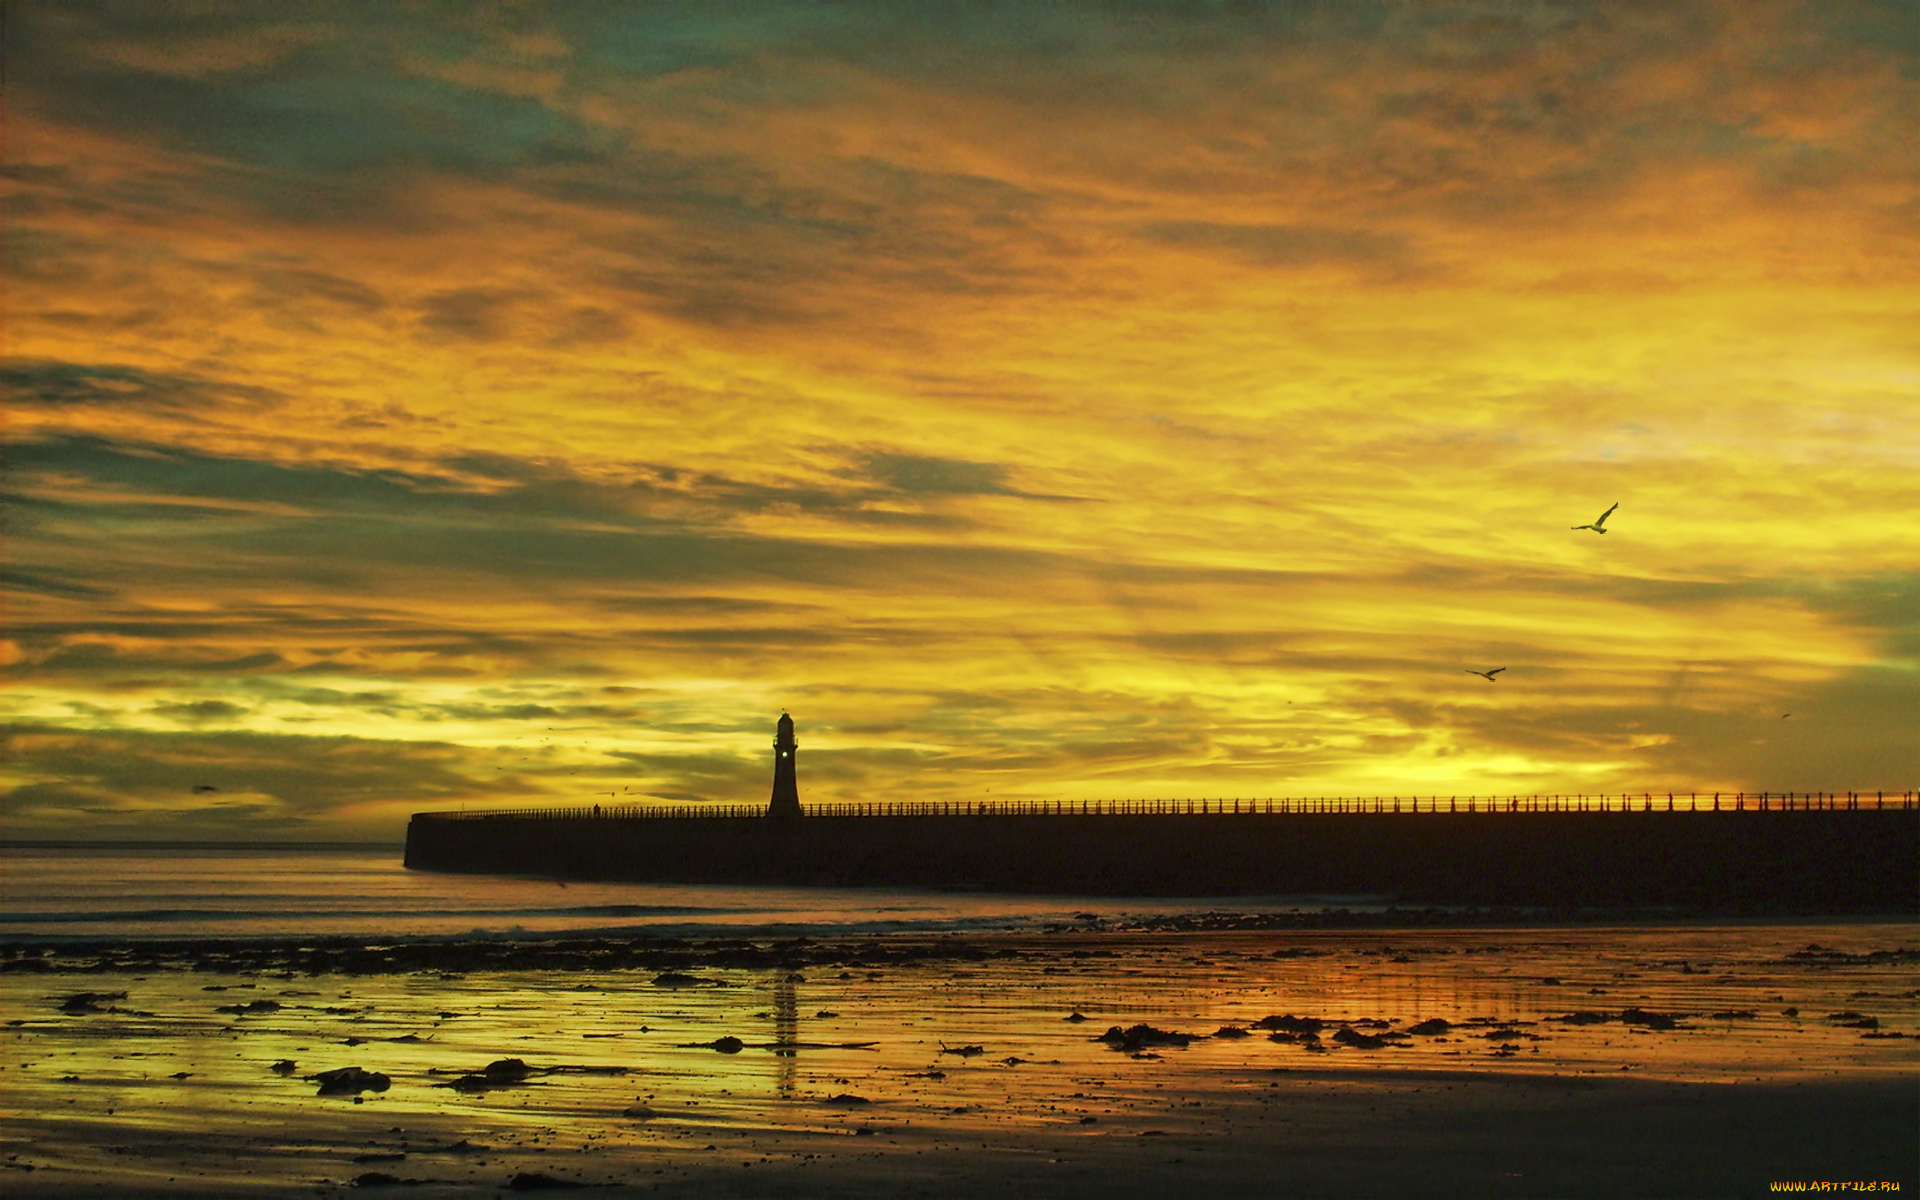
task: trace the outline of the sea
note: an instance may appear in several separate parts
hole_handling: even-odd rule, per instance
[[[1379,896],[1311,896],[1127,898],[920,891],[907,889],[767,887],[574,881],[413,871],[403,867],[400,845],[332,844],[152,844],[16,843],[0,845],[0,941],[45,943],[64,940],[328,937],[359,938],[506,938],[532,936],[809,936],[887,933],[1017,933],[1100,926],[1111,928],[1232,914],[1385,910]]]

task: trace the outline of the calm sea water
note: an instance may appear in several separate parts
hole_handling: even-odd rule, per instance
[[[803,934],[874,932],[1027,931],[1085,921],[1087,913],[1107,922],[1223,910],[1250,913],[1365,905],[1364,898],[1267,897],[1126,899],[876,890],[573,882],[409,871],[402,866],[400,847],[330,846],[0,846],[0,939],[340,936],[506,936],[520,933]]]

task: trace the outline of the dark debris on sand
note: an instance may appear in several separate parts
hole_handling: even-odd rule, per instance
[[[282,1006],[279,1002],[269,999],[259,999],[248,1002],[216,1006],[214,1011],[222,1013],[244,1016],[272,1014],[281,1010]]]
[[[591,1185],[575,1181],[562,1179],[542,1172],[521,1172],[511,1177],[506,1184],[509,1190],[524,1191],[585,1188]]]
[[[319,1072],[305,1078],[318,1085],[317,1095],[325,1096],[336,1095],[358,1096],[365,1091],[384,1092],[389,1089],[391,1082],[390,1077],[384,1073],[367,1071],[357,1066],[351,1066]]]
[[[1164,1030],[1142,1023],[1129,1027],[1111,1026],[1106,1032],[1091,1040],[1108,1044],[1117,1050],[1132,1052],[1151,1047],[1184,1047],[1205,1036]]]
[[[1791,952],[1785,956],[1787,961],[1803,964],[1818,965],[1846,965],[1875,964],[1891,962],[1920,962],[1920,949],[1904,948],[1870,951],[1859,955],[1811,943],[1802,950]]]
[[[358,1188],[376,1188],[423,1185],[431,1181],[415,1178],[401,1178],[388,1173],[376,1171],[368,1171],[354,1178],[349,1185]]]
[[[1253,1028],[1262,1030],[1281,1031],[1296,1034],[1317,1033],[1326,1026],[1327,1022],[1315,1017],[1298,1017],[1290,1014],[1269,1015],[1253,1023]]]
[[[1407,1034],[1384,1030],[1381,1034],[1367,1034],[1350,1027],[1343,1026],[1332,1035],[1332,1041],[1356,1049],[1371,1050],[1398,1047],[1410,1039]]]
[[[1627,1008],[1618,1014],[1589,1010],[1580,1010],[1545,1018],[1548,1022],[1578,1026],[1600,1024],[1617,1021],[1623,1024],[1658,1031],[1666,1031],[1687,1028],[1680,1022],[1696,1014],[1681,1012],[1665,1013],[1637,1008]],[[1740,1013],[1716,1014],[1737,1018]]]
[[[459,1073],[452,1081],[434,1085],[468,1093],[482,1093],[493,1090],[518,1086],[537,1077],[567,1074],[582,1075],[622,1076],[629,1073],[630,1068],[623,1066],[581,1065],[563,1064],[540,1067],[532,1066],[518,1058],[505,1058],[493,1061],[477,1071]],[[426,1074],[436,1076],[447,1073],[433,1067]]]
[[[476,1093],[520,1085],[538,1072],[519,1058],[494,1060],[478,1071],[464,1073],[447,1083],[435,1085],[467,1093]],[[439,1073],[434,1068],[429,1074]]]
[[[59,1011],[68,1015],[82,1015],[98,1013],[115,1013],[123,1011],[112,1005],[112,1001],[127,999],[127,991],[113,992],[77,992],[64,997],[57,1006]]]

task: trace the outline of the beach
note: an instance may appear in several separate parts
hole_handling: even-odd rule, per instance
[[[1389,1071],[1290,1073],[1282,1077],[1187,1075],[1148,1108],[1086,1128],[1074,1118],[1008,1119],[1004,1126],[881,1110],[851,1129],[832,1108],[817,1108],[776,1124],[681,1118],[646,1123],[618,1118],[522,1124],[456,1113],[395,1115],[379,1106],[339,1107],[265,1127],[236,1124],[190,1133],[91,1119],[48,1117],[20,1122],[7,1153],[37,1160],[42,1169],[6,1175],[10,1195],[257,1195],[379,1189],[378,1179],[408,1195],[501,1193],[528,1174],[602,1186],[612,1195],[753,1196],[1338,1196],[1691,1197],[1764,1195],[1773,1181],[1860,1180],[1914,1186],[1915,1088],[1887,1080],[1793,1085],[1706,1085],[1525,1075],[1501,1076]]]
[[[1920,1098],[1920,926],[1889,920],[1442,928],[1210,928],[1183,917],[1180,928],[781,937],[608,936],[463,939],[200,939],[7,944],[4,953],[4,1182],[14,1195],[259,1195],[395,1189],[409,1195],[501,1193],[589,1184],[600,1194],[713,1196],[1094,1195],[1754,1196],[1781,1182],[1915,1186]]]

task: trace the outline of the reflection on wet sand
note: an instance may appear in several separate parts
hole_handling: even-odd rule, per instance
[[[693,1179],[718,1157],[742,1169],[964,1153],[1120,1172],[1143,1143],[1178,1145],[1182,1161],[1313,1128],[1321,1146],[1350,1135],[1319,1124],[1330,1112],[1372,1121],[1370,1106],[1442,1122],[1447,1104],[1578,1106],[1631,1078],[1679,1106],[1775,1095],[1772,1085],[1913,1086],[1920,1057],[1920,925],[1865,923],[1833,926],[1128,934],[654,944],[674,961],[629,969],[358,972],[202,969],[155,954],[135,974],[50,955],[8,960],[5,1108],[15,1172],[28,1181],[120,1180],[132,1158],[198,1179],[277,1180],[290,1187],[351,1180],[371,1170],[456,1184],[500,1182],[503,1169],[565,1169],[587,1182]]]
[[[778,975],[774,985],[775,999],[774,1011],[776,1079],[775,1090],[781,1098],[791,1098],[795,1092],[797,1051],[794,1047],[798,1040],[798,1015],[796,983],[800,976],[790,973]]]

